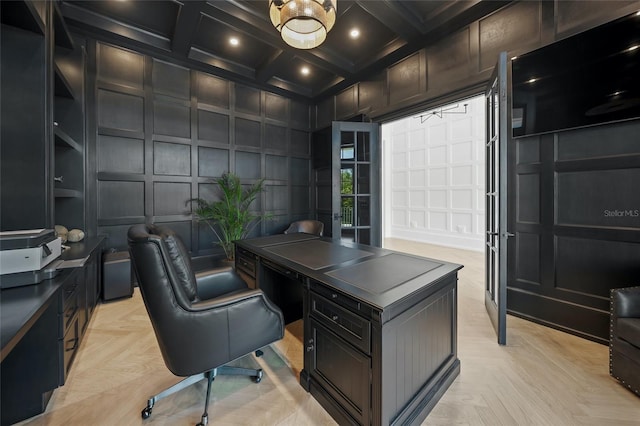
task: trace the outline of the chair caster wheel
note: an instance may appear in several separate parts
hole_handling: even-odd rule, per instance
[[[148,407],[146,407],[142,410],[141,415],[142,419],[146,419],[149,418],[152,412],[152,408]]]
[[[263,373],[261,369],[259,370],[258,371],[258,375],[252,377],[255,383],[260,383],[262,379],[263,375]]]

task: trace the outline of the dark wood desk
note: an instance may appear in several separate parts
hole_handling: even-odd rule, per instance
[[[64,383],[83,334],[97,301],[96,295],[100,286],[100,260],[101,248],[104,237],[93,237],[70,245],[71,249],[64,252],[61,260],[88,259],[81,267],[61,270],[56,277],[36,284],[0,290],[0,425],[12,424],[43,412],[54,390]]]
[[[262,289],[283,311],[287,322],[303,317],[305,356],[300,382],[340,424],[382,425],[397,424],[418,424],[423,421],[461,370],[457,355],[457,272],[463,266],[363,245],[339,244],[331,240],[306,234],[288,234],[236,241],[236,269],[252,285]]]

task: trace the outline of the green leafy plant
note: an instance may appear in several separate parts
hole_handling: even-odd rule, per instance
[[[264,189],[264,178],[252,185],[243,187],[239,178],[235,174],[228,172],[213,181],[217,184],[219,199],[212,201],[208,201],[201,198],[189,199],[186,204],[193,203],[195,206],[193,212],[198,221],[206,222],[218,239],[217,243],[222,247],[228,260],[234,260],[234,241],[244,239],[262,220],[271,218],[270,214],[255,212],[250,210],[250,206]]]

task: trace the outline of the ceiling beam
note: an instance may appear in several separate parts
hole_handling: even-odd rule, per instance
[[[194,36],[198,28],[203,10],[206,3],[205,1],[189,1],[183,3],[180,9],[179,15],[177,19],[171,48],[174,53],[183,56],[187,56]]]
[[[166,38],[152,33],[114,20],[69,3],[64,2],[60,7],[66,21],[72,21],[78,26],[100,31],[109,34],[113,34],[159,49],[166,51],[171,51],[170,41]]]
[[[279,50],[273,55],[267,59],[267,61],[256,69],[256,78],[260,83],[265,83],[280,71],[286,67],[294,57],[292,53],[287,51]]]
[[[403,39],[407,41],[414,39],[421,34],[422,23],[417,13],[411,13],[397,2],[383,1],[369,1],[359,0],[357,2],[360,7],[384,25],[390,29]]]

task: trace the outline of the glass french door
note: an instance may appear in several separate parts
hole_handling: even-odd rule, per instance
[[[381,242],[380,169],[379,138],[379,125],[374,123],[342,122],[332,122],[332,204],[333,208],[332,229],[332,238],[375,246],[380,246]]]
[[[507,122],[507,59],[506,52],[501,52],[496,66],[485,93],[486,103],[486,145],[485,149],[486,169],[486,193],[485,200],[486,204],[485,293],[485,305],[487,312],[496,331],[498,343],[502,345],[506,344],[506,292],[507,270],[507,238],[512,235],[507,232]]]

